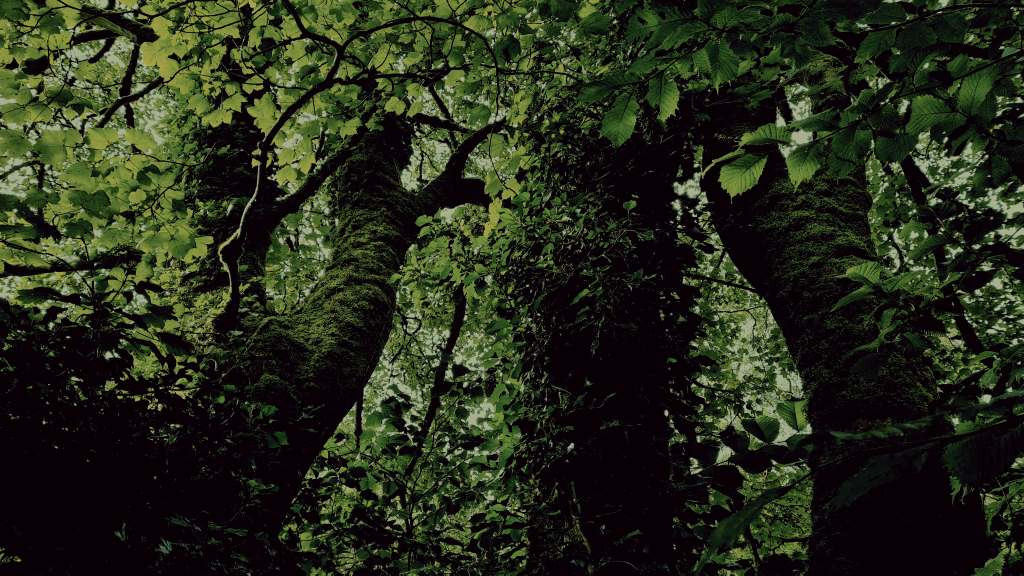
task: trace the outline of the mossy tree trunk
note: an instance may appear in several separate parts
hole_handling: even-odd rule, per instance
[[[296,569],[287,554],[277,559],[265,555],[275,553],[277,536],[304,475],[318,452],[359,398],[386,345],[395,309],[395,293],[391,280],[404,263],[407,250],[417,237],[416,218],[447,206],[482,202],[483,183],[461,176],[471,151],[499,126],[488,126],[468,136],[452,153],[442,173],[421,189],[409,190],[401,184],[401,175],[411,156],[411,126],[403,119],[386,115],[376,128],[368,128],[327,158],[298,191],[286,196],[275,190],[260,199],[268,205],[254,207],[252,227],[245,236],[240,264],[242,295],[262,296],[262,289],[245,286],[260,283],[266,250],[278,221],[326,182],[334,225],[328,239],[330,254],[316,283],[294,311],[277,316],[256,305],[242,306],[238,325],[242,336],[224,340],[222,370],[203,394],[212,410],[214,425],[201,433],[215,447],[205,455],[207,470],[190,489],[197,503],[191,508],[227,533],[236,535],[237,553],[268,574],[272,565],[285,572]]]
[[[335,225],[329,240],[331,253],[314,288],[293,313],[245,319],[251,331],[230,355],[229,367],[219,378],[236,389],[237,398],[229,398],[226,441],[234,442],[242,458],[236,463],[239,473],[249,484],[242,499],[223,513],[247,529],[275,535],[301,480],[313,458],[355,402],[378,360],[391,326],[395,297],[390,279],[402,266],[407,248],[415,237],[415,219],[432,207],[417,191],[408,191],[401,185],[400,175],[410,156],[409,133],[397,124],[384,130],[365,134],[328,185]],[[255,233],[269,235],[271,231],[257,229]]]
[[[622,148],[599,147],[573,129],[547,150],[542,186],[566,194],[568,205],[583,208],[555,252],[557,275],[532,280],[527,300],[535,302],[535,332],[531,335],[528,386],[534,387],[534,408],[545,414],[537,424],[541,446],[534,480],[541,503],[530,525],[530,572],[537,574],[666,575],[674,573],[672,488],[669,446],[670,428],[666,409],[673,382],[669,357],[681,355],[671,346],[687,346],[692,335],[691,294],[680,291],[681,268],[692,264],[693,254],[676,240],[673,183],[685,146],[661,134],[635,138]]]
[[[68,441],[69,450],[54,450],[53,470],[82,470],[78,485],[106,487],[91,494],[87,506],[63,506],[65,528],[48,540],[36,532],[46,525],[19,518],[11,542],[47,542],[47,549],[14,549],[40,574],[104,573],[201,574],[299,574],[299,560],[277,540],[291,503],[311,462],[359,397],[379,359],[392,325],[396,297],[391,279],[400,269],[417,232],[416,219],[444,207],[481,200],[483,184],[461,177],[469,153],[494,127],[474,133],[452,155],[444,173],[416,191],[402,186],[401,175],[411,156],[411,128],[406,121],[388,116],[349,141],[308,176],[307,185],[288,195],[276,189],[261,197],[245,237],[240,262],[243,302],[236,325],[203,343],[196,366],[200,371],[187,397],[168,394],[174,414],[153,414],[149,429],[125,434],[125,446],[98,446],[93,450],[74,449],[82,443]],[[252,299],[262,297],[263,263],[277,223],[317,190],[326,188],[334,223],[327,239],[331,252],[315,284],[294,311],[275,315]],[[235,125],[198,135],[199,151],[212,165],[194,172],[189,197],[200,233],[227,236],[238,221],[240,206],[255,184],[250,160],[259,135]],[[177,292],[186,300],[215,289],[226,291],[226,275],[213,263],[205,263]],[[49,497],[25,483],[26,500]]]
[[[870,462],[863,450],[879,448],[876,442],[836,442],[830,432],[858,432],[929,415],[937,384],[924,353],[899,336],[874,352],[853,350],[875,339],[879,330],[873,314],[880,302],[872,297],[833,311],[836,302],[859,286],[844,275],[853,264],[878,260],[871,242],[868,215],[871,202],[863,177],[832,178],[823,174],[797,188],[790,183],[782,153],[772,149],[758,186],[733,199],[718,184],[719,168],[712,168],[701,181],[711,207],[714,225],[735,265],[767,303],[779,325],[809,395],[809,416],[816,438],[811,467],[814,472],[813,531],[810,546],[810,575],[842,576],[888,574],[967,574],[987,556],[984,517],[977,501],[954,498],[948,476],[936,454],[928,454],[895,471],[898,476],[843,507],[835,506],[833,498],[844,482]],[[769,101],[750,111],[741,98],[724,99],[707,110],[711,120],[703,133],[705,164],[735,149],[741,134],[776,120],[776,111]],[[729,128],[722,131],[720,119],[727,119]]]

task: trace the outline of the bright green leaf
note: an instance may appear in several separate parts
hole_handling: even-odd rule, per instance
[[[605,114],[601,126],[601,134],[607,138],[616,146],[620,146],[627,141],[634,131],[636,123],[636,115],[640,106],[631,93],[624,93],[617,98],[609,110]]]
[[[730,196],[737,196],[754,187],[759,180],[767,163],[767,156],[746,154],[721,167],[718,181]]]
[[[959,109],[967,114],[974,114],[980,110],[982,105],[994,86],[997,76],[996,68],[987,66],[963,78],[957,93],[957,104]]]
[[[707,539],[707,546],[694,572],[700,572],[709,559],[721,551],[728,549],[761,513],[765,506],[787,494],[797,483],[791,484],[766,490],[749,503],[741,510],[720,521]]]
[[[664,121],[671,117],[677,110],[680,95],[678,86],[674,80],[666,78],[664,75],[658,75],[650,80],[646,97],[648,103],[659,110],[658,117],[659,121]]]
[[[779,402],[776,406],[777,412],[782,419],[795,431],[802,431],[808,424],[806,409],[807,400],[791,400],[789,401]]]
[[[771,144],[778,144],[785,145],[790,143],[790,131],[787,127],[774,124],[766,124],[761,126],[754,131],[743,134],[740,141],[741,146],[753,146]]]
[[[949,109],[944,102],[931,95],[922,95],[914,99],[911,106],[911,115],[907,127],[908,131],[915,134],[926,131],[935,126],[942,126],[948,129],[963,122],[963,118],[956,112]]]
[[[917,143],[917,136],[909,134],[897,134],[895,138],[881,137],[876,140],[874,146],[875,155],[879,161],[889,163],[895,163],[900,161],[913,151]]]
[[[803,146],[793,149],[786,157],[786,163],[790,180],[794,185],[798,185],[803,182],[809,180],[820,169],[820,164],[815,151],[811,146]]]
[[[780,431],[780,423],[778,419],[770,416],[762,416],[755,418],[746,418],[742,420],[742,424],[745,430],[763,442],[768,443],[774,442]]]

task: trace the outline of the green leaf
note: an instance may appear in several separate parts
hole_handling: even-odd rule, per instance
[[[832,312],[838,311],[848,305],[861,300],[871,297],[874,293],[874,288],[871,286],[862,286],[840,299],[830,310]]]
[[[907,127],[908,131],[915,134],[926,131],[935,126],[940,126],[950,129],[955,127],[963,122],[963,118],[956,112],[949,109],[943,101],[931,95],[923,95],[914,99],[911,106],[911,115]]]
[[[963,79],[957,92],[957,104],[959,109],[967,114],[975,114],[981,109],[982,105],[994,86],[998,74],[993,66],[988,66],[971,74]]]
[[[171,332],[163,331],[155,332],[157,337],[171,353],[180,355],[190,352],[193,348],[191,343],[180,335]]]
[[[396,96],[393,96],[385,103],[384,110],[396,115],[400,115],[406,110],[406,105],[404,101]]]
[[[276,431],[271,434],[266,434],[267,447],[271,449],[278,449],[285,446],[288,446],[288,438],[286,432],[282,431]]]
[[[594,82],[588,84],[583,87],[581,91],[580,100],[582,103],[589,104],[606,99],[622,86],[632,84],[636,79],[633,75],[626,73],[614,72],[606,75]]]
[[[29,303],[41,303],[49,301],[66,301],[68,297],[64,295],[59,291],[54,288],[45,286],[39,286],[31,288],[18,290],[18,297],[22,302]]]
[[[144,130],[131,129],[125,131],[125,139],[128,143],[133,145],[142,151],[148,153],[155,153],[158,147],[156,140],[153,137],[152,133]]]
[[[879,161],[889,163],[895,163],[900,161],[913,151],[917,143],[917,136],[908,134],[899,134],[895,138],[881,137],[876,140],[874,148],[875,154]]]
[[[762,416],[755,418],[747,418],[742,420],[742,424],[745,430],[763,442],[768,443],[774,442],[780,431],[780,423],[778,419],[770,416]]]
[[[495,47],[495,53],[500,65],[512,63],[521,53],[521,45],[519,40],[514,36],[506,36],[499,41]]]
[[[67,156],[65,140],[65,131],[57,130],[48,130],[42,132],[35,143],[34,148],[42,161],[52,166],[58,166],[63,163]]]
[[[716,89],[723,83],[731,81],[738,76],[740,60],[727,41],[717,41],[709,43],[693,56],[696,67],[712,77]]]
[[[708,54],[713,68],[713,75],[716,89],[722,84],[730,81],[737,77],[739,69],[740,60],[727,42],[724,41],[707,46]]]
[[[707,539],[707,546],[694,572],[699,573],[710,559],[721,551],[727,550],[748,527],[759,517],[765,506],[784,496],[800,482],[798,481],[791,484],[766,490],[740,510],[719,522]]]
[[[110,200],[106,193],[102,190],[91,193],[80,189],[74,189],[67,195],[70,202],[82,208],[90,214],[101,217],[104,217],[108,215],[110,204]]]
[[[874,490],[893,481],[910,476],[921,470],[928,457],[927,447],[918,447],[891,454],[886,454],[872,458],[856,473],[841,484],[835,494],[826,505],[833,512],[848,507],[860,498]]]
[[[846,271],[846,277],[852,280],[865,284],[876,284],[880,281],[883,268],[878,262],[872,261],[865,261],[850,267]]]
[[[776,405],[777,412],[782,419],[793,429],[798,432],[804,429],[808,424],[806,409],[807,404],[807,400],[792,400],[788,401],[780,402]]]
[[[978,431],[970,429],[970,435],[946,447],[943,456],[947,468],[963,484],[978,487],[986,485],[996,480],[999,475],[1007,471],[1016,460],[1024,451],[1024,424],[1008,426],[1005,421]]]
[[[674,80],[666,78],[664,75],[658,75],[650,80],[646,97],[648,103],[659,110],[658,119],[663,122],[672,116],[677,110],[680,95],[678,86]]]
[[[928,47],[935,43],[938,38],[934,30],[926,23],[919,21],[914,23],[900,27],[897,37],[896,47],[901,50],[920,49]]]
[[[22,224],[0,224],[0,234],[3,238],[12,239],[16,238],[28,240],[37,240],[39,237],[39,232],[34,226]]]
[[[636,115],[640,106],[632,94],[626,93],[619,96],[604,116],[601,127],[601,134],[607,138],[616,146],[620,146],[627,141],[634,131],[636,122]]]
[[[851,126],[838,130],[831,139],[831,150],[834,157],[849,163],[862,164],[863,158],[868,152],[871,142],[871,132],[868,130],[858,130]]]
[[[888,30],[868,33],[859,46],[855,58],[857,62],[864,62],[892,48],[895,44],[897,29]]]
[[[760,179],[767,161],[767,156],[746,154],[725,165],[720,169],[719,182],[729,195],[735,197],[754,187]]]
[[[590,14],[582,20],[581,27],[586,34],[596,35],[603,34],[608,31],[612,23],[612,18],[606,14],[595,12]]]
[[[140,188],[136,189],[129,193],[128,198],[129,202],[133,204],[138,204],[146,200],[147,196],[146,191]]]
[[[256,126],[265,134],[270,131],[277,121],[279,113],[275,104],[273,95],[270,93],[266,93],[257,100],[247,110],[248,115],[254,118]]]
[[[931,252],[936,248],[949,243],[949,239],[940,235],[932,235],[925,238],[914,250],[909,253],[908,257],[911,259],[917,259]]]
[[[28,8],[23,0],[0,0],[0,20],[6,20],[14,22],[20,22],[28,18],[29,12]]]
[[[864,23],[874,25],[883,25],[895,22],[900,22],[906,19],[907,15],[906,11],[901,5],[893,3],[884,3],[876,10],[865,16]]]
[[[492,114],[491,108],[486,105],[482,104],[477,106],[470,111],[469,118],[470,123],[475,126],[483,126],[488,122]]]
[[[19,131],[4,129],[0,131],[0,152],[3,152],[6,157],[11,158],[24,155],[31,147],[29,141]]]
[[[808,180],[814,176],[821,166],[814,148],[810,146],[802,146],[796,148],[789,153],[786,158],[786,163],[790,179],[793,184],[797,186],[803,182]]]
[[[743,134],[740,141],[741,146],[750,146],[778,144],[785,145],[790,144],[790,131],[787,127],[774,124],[766,124],[761,126],[754,131]]]

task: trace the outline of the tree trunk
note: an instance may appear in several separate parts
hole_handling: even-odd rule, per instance
[[[38,573],[294,574],[298,564],[277,538],[294,496],[312,460],[358,398],[380,357],[392,324],[396,298],[390,279],[404,263],[406,251],[417,235],[416,217],[453,204],[474,200],[483,185],[460,177],[468,155],[491,129],[474,134],[453,156],[445,172],[421,190],[406,190],[400,176],[411,155],[411,129],[404,121],[390,116],[322,163],[335,173],[328,184],[334,227],[328,239],[331,252],[319,279],[296,311],[274,316],[261,307],[243,305],[236,332],[219,335],[190,396],[167,395],[175,405],[173,416],[155,413],[125,421],[145,427],[124,435],[125,445],[81,447],[71,426],[57,448],[45,447],[47,477],[81,469],[75,484],[94,493],[57,498],[54,507],[65,518],[51,540],[39,533],[55,520],[34,518],[29,507],[7,518],[17,524],[3,530],[5,544]],[[207,233],[222,234],[237,224],[241,206],[229,211],[215,205],[244,199],[254,183],[249,165],[253,135],[240,129],[203,134],[214,154],[212,169],[196,173],[197,225]],[[240,262],[241,277],[259,293],[265,255],[282,207],[298,208],[302,199],[287,199],[277,190],[260,198],[254,226],[247,232]],[[206,265],[183,289],[186,298],[216,287],[226,291],[220,270]],[[28,471],[14,482],[25,502],[53,499],[50,480],[36,488]],[[46,418],[19,419],[29,448],[33,430],[46,425]],[[318,171],[309,177],[314,192],[329,174]],[[34,452],[28,449],[21,470],[30,471]],[[90,422],[111,416],[87,413]],[[115,420],[102,428],[121,429]]]
[[[566,196],[573,228],[554,253],[556,274],[531,280],[526,300],[536,303],[535,333],[531,335],[528,385],[534,388],[533,410],[540,411],[540,447],[534,481],[543,504],[534,514],[530,532],[531,572],[537,574],[665,575],[674,573],[672,495],[669,447],[670,429],[665,410],[673,382],[668,357],[683,356],[669,347],[686,347],[693,336],[688,294],[678,294],[680,270],[691,263],[694,255],[676,241],[673,182],[685,147],[661,134],[651,134],[648,140],[638,137],[620,149],[595,146],[599,139],[564,137],[547,152],[542,186]],[[636,207],[623,207],[632,200]]]
[[[820,176],[796,188],[789,182],[783,155],[772,149],[758,186],[732,199],[718,185],[718,167],[713,168],[702,178],[715,226],[737,268],[767,302],[782,332],[809,395],[809,418],[816,435],[816,449],[810,466],[814,472],[813,531],[810,547],[810,575],[967,574],[987,556],[984,516],[977,499],[953,497],[948,475],[936,453],[910,459],[896,477],[841,508],[832,504],[838,488],[870,461],[863,450],[879,448],[878,443],[835,441],[830,432],[857,432],[929,415],[937,384],[926,357],[903,338],[882,345],[877,352],[851,352],[876,338],[878,330],[873,314],[879,303],[874,297],[832,311],[835,303],[859,286],[844,276],[849,267],[865,261],[878,261],[871,243],[868,215],[871,200],[862,178]],[[705,165],[735,148],[742,133],[775,121],[775,110],[769,101],[752,111],[735,102],[710,107],[711,119],[729,118],[729,129],[706,127],[703,139]]]
[[[267,492],[250,488],[236,509],[225,511],[234,523],[274,536],[312,459],[355,402],[378,361],[390,330],[396,297],[389,278],[399,270],[416,232],[415,219],[431,206],[418,192],[405,190],[399,177],[411,154],[407,129],[396,122],[380,131],[365,133],[328,186],[335,225],[330,241],[331,254],[316,285],[295,312],[251,322],[252,332],[232,355],[234,359],[219,379],[236,387],[238,397],[228,404],[230,439],[243,459],[236,464],[245,481],[261,483]],[[270,230],[257,230],[269,236]]]

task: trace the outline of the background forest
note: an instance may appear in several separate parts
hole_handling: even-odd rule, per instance
[[[421,575],[1024,575],[1024,340],[1024,96],[1024,4],[1002,1],[648,0],[0,0],[0,439],[0,574]]]

